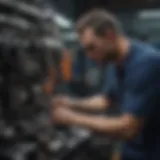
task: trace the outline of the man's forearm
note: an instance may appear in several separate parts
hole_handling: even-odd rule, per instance
[[[75,117],[75,119],[74,123],[77,125],[83,126],[84,127],[89,128],[97,132],[99,132],[107,134],[110,136],[121,139],[130,139],[131,136],[132,138],[132,130],[130,130],[127,124],[128,123],[124,121],[123,118],[119,117],[116,118],[104,117],[90,116],[81,114],[77,114]]]
[[[81,99],[77,99],[73,100],[73,104],[72,105],[73,107],[77,107],[82,109],[91,110],[96,110],[94,111],[99,110],[103,110],[110,106],[109,98],[108,100],[105,96],[101,95],[103,96],[99,95],[101,96],[94,96],[89,98]]]

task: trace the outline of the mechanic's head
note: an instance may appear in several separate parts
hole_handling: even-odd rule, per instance
[[[118,55],[119,44],[120,40],[123,36],[122,37],[123,33],[122,31],[118,20],[111,14],[103,10],[95,10],[88,13],[81,17],[77,23],[77,30],[80,40],[80,42],[82,46],[86,51],[89,57],[97,61],[110,60],[115,60]]]

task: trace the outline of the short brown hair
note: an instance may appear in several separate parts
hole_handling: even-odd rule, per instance
[[[107,29],[111,29],[118,33],[122,32],[119,21],[110,13],[104,10],[100,9],[95,9],[97,10],[90,11],[90,12],[83,15],[78,21],[76,27],[78,33],[81,34],[83,33],[85,29],[89,27],[93,28],[93,30],[94,30],[96,34],[101,35],[103,35],[106,30]]]

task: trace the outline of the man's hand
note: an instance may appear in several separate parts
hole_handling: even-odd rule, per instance
[[[75,112],[68,108],[62,107],[56,107],[53,111],[52,116],[53,122],[57,124],[66,125],[72,125],[75,119]]]
[[[129,140],[135,137],[139,132],[142,126],[143,122],[135,117],[134,117],[130,115],[123,115],[119,117],[109,117],[95,116],[79,113],[74,111],[69,108],[59,107],[57,107],[53,112],[52,116],[55,123],[65,125],[75,125],[82,126],[86,128],[91,129],[94,131],[108,134],[108,135],[122,139]]]
[[[72,98],[71,98],[67,96],[57,96],[55,97],[54,97],[52,101],[54,106],[64,106],[67,107],[65,106],[70,107],[73,103],[73,102]]]
[[[58,106],[70,107],[79,108],[85,110],[96,111],[100,111],[104,110],[109,107],[110,107],[111,102],[110,104],[110,102],[105,96],[101,95],[96,95],[98,96],[93,96],[88,98],[80,99],[70,98],[72,97],[66,96],[57,96],[53,98],[53,106],[57,107]]]

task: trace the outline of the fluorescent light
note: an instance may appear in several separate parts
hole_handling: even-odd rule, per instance
[[[139,18],[147,19],[150,18],[157,19],[155,18],[160,18],[160,10],[147,10],[139,12]]]

